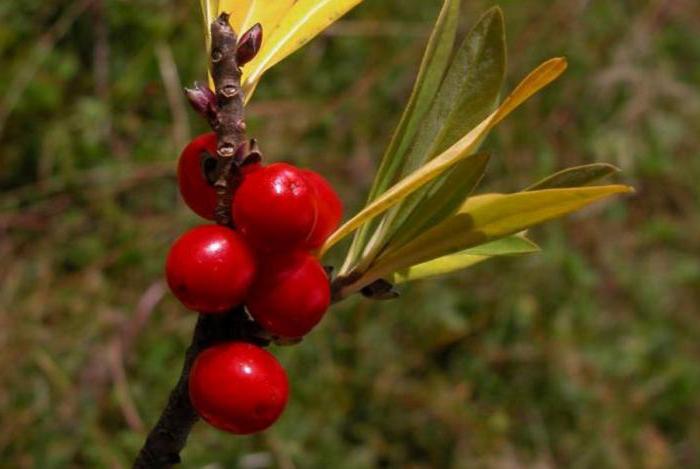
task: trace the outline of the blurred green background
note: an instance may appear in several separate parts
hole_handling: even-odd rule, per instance
[[[544,250],[540,255],[491,261],[463,273],[407,286],[398,302],[376,303],[357,298],[339,304],[300,346],[273,349],[288,370],[293,389],[289,407],[277,426],[262,435],[235,438],[198,424],[183,455],[184,467],[296,468],[637,467],[700,467],[700,44],[700,3],[694,0],[502,0],[508,28],[510,87],[546,57],[566,55],[571,67],[561,79],[506,120],[485,144],[495,154],[482,190],[514,190],[565,166],[601,161],[616,164],[638,192],[532,231]],[[128,467],[176,380],[195,319],[163,288],[162,266],[170,241],[200,221],[178,199],[173,172],[180,147],[207,125],[186,106],[180,87],[206,75],[199,10],[196,0],[3,0],[0,11],[0,468]],[[351,215],[359,207],[409,91],[440,0],[367,0],[339,24],[266,75],[249,109],[250,134],[258,138],[269,160],[286,159],[322,172],[340,189]],[[465,1],[462,25],[466,29],[492,1]]]

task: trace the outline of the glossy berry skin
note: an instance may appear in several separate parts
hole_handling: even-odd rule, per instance
[[[231,229],[215,225],[204,225],[191,229],[175,241],[169,252],[166,263],[166,279],[173,293],[187,308],[204,313],[223,313],[242,303],[255,276],[255,261],[251,251],[241,236]]]
[[[243,342],[229,342],[208,348],[199,354],[194,363],[189,378],[189,393],[192,404],[202,418],[215,427],[236,434],[248,434],[264,430],[276,421],[283,411],[288,400],[289,388],[288,381],[285,371],[272,354],[257,346]]]
[[[304,246],[316,223],[317,213],[316,196],[314,190],[298,168],[284,163],[274,163],[246,176],[236,191],[232,205],[232,216],[237,227],[255,248],[262,251],[287,251]]]
[[[330,289],[328,279],[324,269],[316,258],[304,251],[297,251],[285,254],[271,255],[259,260],[259,272],[246,300],[248,310],[255,320],[269,332],[279,337],[292,338],[301,337],[310,331],[322,318],[330,304]]]
[[[199,136],[192,140],[181,153],[178,164],[177,177],[180,192],[186,204],[198,215],[209,220],[214,220],[214,212],[217,200],[214,187],[207,179],[205,173],[207,168],[214,169],[216,164],[216,151],[217,139],[214,131]]]
[[[328,181],[319,174],[310,170],[302,170],[303,175],[313,188],[315,192],[317,200],[317,211],[318,211],[316,224],[306,244],[307,248],[312,249],[320,247],[338,226],[342,218],[343,208],[342,202]]]

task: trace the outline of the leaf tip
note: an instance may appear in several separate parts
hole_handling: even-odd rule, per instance
[[[599,188],[605,192],[604,196],[606,197],[619,194],[633,194],[637,192],[632,186],[621,184],[612,184],[614,185],[598,186],[592,186],[592,188]]]
[[[518,236],[524,243],[524,245],[527,245],[527,248],[523,248],[521,254],[523,254],[538,253],[542,251],[542,248],[537,244],[533,241],[528,238],[524,235],[522,236]]]
[[[477,27],[483,26],[486,29],[493,27],[494,23],[496,28],[501,31],[501,34],[505,35],[505,24],[504,15],[503,11],[500,6],[495,6],[488,9],[480,18],[477,22]]]
[[[612,164],[608,163],[597,163],[600,167],[604,167],[610,170],[612,174],[616,174],[621,172],[622,170],[618,167]]]
[[[494,15],[499,21],[503,22],[504,20],[504,13],[502,9],[499,5],[496,5],[487,10],[487,15]]]
[[[556,68],[560,68],[562,72],[566,70],[568,67],[568,60],[566,57],[562,56],[561,57],[557,57],[553,59],[557,63],[558,67]]]

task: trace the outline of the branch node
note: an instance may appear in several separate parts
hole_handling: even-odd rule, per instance
[[[399,293],[395,288],[393,284],[383,279],[378,279],[361,289],[361,294],[368,298],[376,300],[391,300],[399,297]]]
[[[229,99],[231,99],[235,97],[240,91],[235,85],[231,84],[227,85],[225,85],[220,91],[222,97]]]

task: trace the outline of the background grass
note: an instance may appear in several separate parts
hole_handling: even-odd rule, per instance
[[[698,467],[700,463],[700,210],[700,4],[693,0],[502,0],[508,28],[510,86],[545,58],[566,54],[571,66],[563,78],[508,119],[485,145],[496,153],[482,190],[514,190],[562,167],[596,161],[615,163],[638,192],[532,232],[545,251],[532,257],[496,260],[460,274],[407,286],[400,301],[379,303],[354,298],[336,307],[301,346],[273,349],[289,372],[294,394],[281,422],[263,435],[236,438],[198,424],[183,455],[186,467],[297,468],[430,467]],[[127,467],[174,385],[195,318],[162,287],[162,264],[171,240],[200,221],[179,202],[174,179],[175,160],[183,143],[206,127],[186,106],[178,89],[205,74],[198,1],[12,0],[0,2],[0,422],[0,466],[16,468]],[[427,35],[440,4],[439,0],[369,0],[333,29],[268,74],[249,109],[250,134],[259,139],[268,160],[290,160],[323,173],[336,184],[352,214],[363,201],[377,163],[406,100]],[[464,3],[463,26],[468,27],[492,2],[473,0]]]

